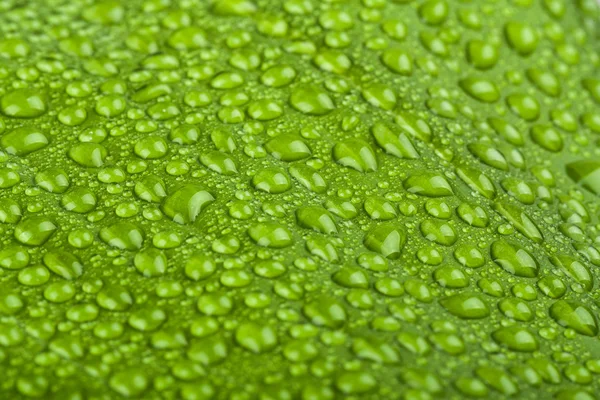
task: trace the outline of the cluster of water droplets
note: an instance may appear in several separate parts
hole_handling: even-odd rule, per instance
[[[0,0],[0,286],[0,398],[106,399],[136,397],[147,399],[348,399],[524,398],[593,399],[599,390],[600,358],[598,328],[600,248],[600,82],[596,35],[597,8],[592,0],[520,0],[504,1],[396,0],[235,0],[33,1]]]

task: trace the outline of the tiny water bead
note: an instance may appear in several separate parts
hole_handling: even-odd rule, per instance
[[[524,0],[479,2],[439,0],[223,0],[208,2],[153,0],[0,2],[0,236],[0,398],[81,399],[354,399],[377,400],[453,398],[596,399],[600,364],[597,352],[600,182],[600,80],[594,73],[600,63],[596,47],[598,8],[594,1]]]

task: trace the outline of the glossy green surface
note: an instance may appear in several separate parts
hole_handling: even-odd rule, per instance
[[[600,71],[598,8],[593,0],[134,0],[128,1],[0,0],[0,399],[106,400],[123,398],[203,400],[456,399],[475,398],[588,400],[600,394],[599,278],[600,264]]]

